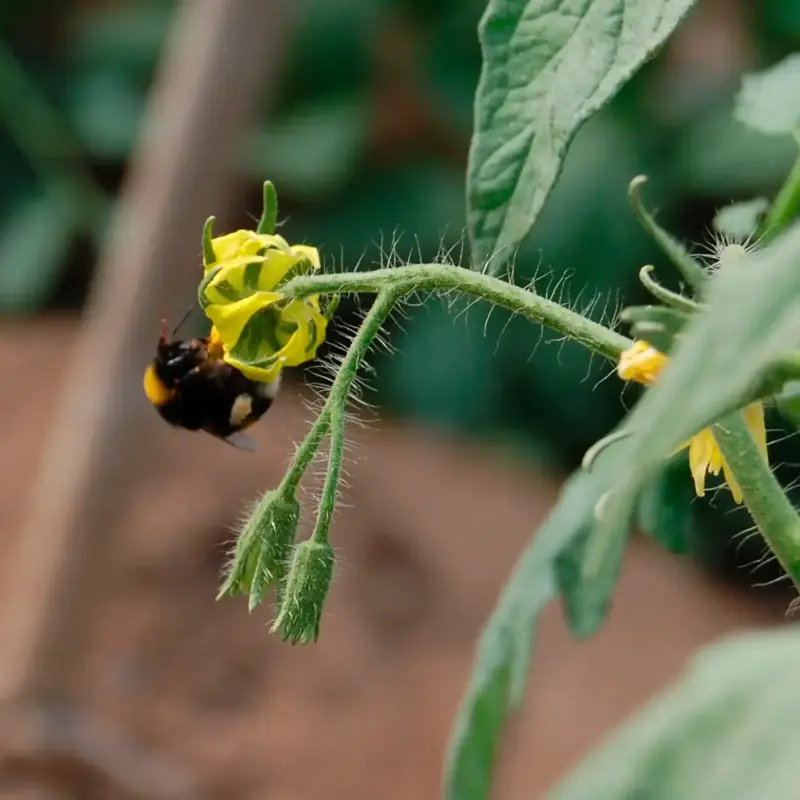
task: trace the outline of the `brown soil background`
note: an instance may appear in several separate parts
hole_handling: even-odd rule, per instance
[[[497,450],[400,423],[376,422],[354,430],[345,492],[332,532],[340,563],[317,646],[294,649],[267,635],[268,611],[248,615],[244,601],[213,601],[233,524],[246,503],[280,478],[294,442],[302,437],[310,416],[295,390],[288,388],[257,432],[259,453],[242,453],[203,436],[174,431],[154,419],[147,452],[131,461],[147,468],[132,477],[127,501],[119,510],[119,537],[102,565],[103,590],[93,605],[88,642],[81,646],[79,698],[83,706],[124,727],[127,733],[188,770],[211,798],[289,800],[436,799],[447,735],[470,668],[475,641],[522,546],[555,499],[560,478],[508,458]],[[537,797],[630,712],[677,675],[695,648],[728,632],[782,622],[784,609],[714,584],[687,562],[638,539],[630,549],[611,617],[599,636],[582,644],[569,639],[557,607],[547,612],[538,635],[527,706],[509,728],[494,796],[499,800],[528,800]],[[14,541],[36,473],[74,325],[69,319],[0,326],[0,354],[6,373],[0,404],[2,443],[0,450],[0,569],[13,569]]]

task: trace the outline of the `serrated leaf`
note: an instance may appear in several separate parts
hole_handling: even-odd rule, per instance
[[[475,124],[468,169],[469,226],[474,269],[482,269],[491,258],[491,271],[497,275],[535,222],[559,174],[568,144],[584,121],[601,108],[663,42],[693,4],[693,0],[588,0],[578,5],[563,0],[491,0],[478,28],[484,61],[476,97]]]
[[[793,133],[800,124],[800,54],[792,54],[777,64],[761,72],[745,75],[742,80],[742,87],[737,97],[734,112],[735,118],[751,128],[770,135],[784,135]]]
[[[673,800],[707,800],[714,797],[729,800],[780,800],[796,793],[796,761],[800,738],[800,729],[796,724],[800,707],[800,636],[792,629],[744,636],[707,648],[694,662],[684,678],[641,711],[549,794],[549,800]]]
[[[734,240],[744,240],[754,234],[764,213],[769,206],[769,201],[764,198],[757,198],[750,201],[731,204],[719,210],[713,220],[713,226],[718,232]]]

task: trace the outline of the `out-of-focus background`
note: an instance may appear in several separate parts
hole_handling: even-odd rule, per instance
[[[441,258],[466,262],[464,178],[480,55],[476,35],[482,0],[185,0],[5,0],[0,7],[0,342],[4,377],[0,397],[0,701],[0,796],[62,798],[170,797],[249,798],[436,798],[448,731],[467,677],[475,640],[520,549],[587,447],[615,424],[635,397],[622,389],[606,365],[520,321],[478,305],[449,308],[435,298],[409,308],[391,324],[392,353],[372,356],[364,426],[353,428],[346,486],[332,533],[340,565],[317,646],[294,649],[267,635],[268,609],[248,615],[244,601],[213,602],[234,526],[248,503],[277,482],[311,419],[315,372],[296,374],[255,433],[256,455],[163,425],[141,395],[140,375],[154,351],[161,314],[176,320],[194,299],[202,221],[215,213],[219,231],[249,224],[260,214],[260,182],[270,178],[278,188],[283,236],[319,246],[329,267]],[[800,48],[800,5],[794,0],[702,0],[668,45],[578,137],[538,226],[516,260],[516,278],[608,320],[621,304],[644,300],[636,272],[645,263],[668,269],[627,209],[626,184],[639,172],[649,175],[648,196],[666,226],[701,250],[710,247],[713,212],[730,201],[773,195],[795,156],[793,143],[750,132],[731,118],[731,103],[742,75]],[[690,554],[674,557],[643,537],[634,540],[609,623],[589,644],[570,641],[555,607],[547,615],[537,642],[528,704],[509,733],[495,795],[503,800],[537,797],[624,716],[673,678],[694,648],[730,630],[782,623],[790,594],[776,576],[725,493],[694,502],[681,526]],[[788,482],[798,479],[796,448],[774,419],[773,457]],[[359,316],[359,301],[344,301],[329,338],[335,349]],[[197,314],[186,331],[203,330]]]

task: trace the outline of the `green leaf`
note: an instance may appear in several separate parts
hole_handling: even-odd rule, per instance
[[[548,795],[549,800],[673,800],[706,800],[710,798],[776,800],[795,794],[797,777],[796,761],[800,738],[797,720],[800,709],[800,638],[794,629],[740,636],[704,650],[677,684],[646,706]]]
[[[596,582],[601,593],[606,582],[605,561],[615,558],[621,544],[626,538],[640,491],[682,442],[721,416],[751,400],[764,377],[765,365],[787,352],[788,345],[800,339],[800,271],[796,268],[800,257],[800,225],[795,225],[765,250],[749,259],[743,269],[721,270],[709,284],[707,309],[695,315],[685,329],[668,365],[656,384],[649,388],[620,428],[631,432],[614,451],[614,463],[609,465],[600,493],[610,492],[601,520],[586,544],[581,571],[584,592],[592,593],[591,583]]]
[[[57,280],[65,262],[66,252],[78,222],[74,211],[77,204],[75,196],[67,191],[53,188],[45,194],[31,198],[15,208],[0,228],[0,311],[29,312],[41,306]]]
[[[474,130],[468,170],[469,225],[474,269],[483,269],[488,262],[492,273],[499,273],[537,218],[559,174],[568,144],[583,122],[604,105],[663,42],[692,5],[692,0],[585,0],[579,4],[541,0],[491,0],[478,28],[484,61],[476,97]]]
[[[686,457],[679,457],[668,463],[646,485],[639,499],[637,514],[637,522],[641,529],[670,552],[676,554],[686,554],[689,550],[694,528],[694,516],[692,508],[694,498],[693,485]]]
[[[620,314],[621,321],[631,324],[631,333],[634,339],[640,339],[648,342],[664,353],[671,353],[677,337],[690,319],[689,315],[675,309],[657,305],[627,307]]]
[[[781,415],[796,428],[800,429],[800,380],[791,380],[786,383],[779,394],[774,397],[776,406]]]
[[[738,241],[746,239],[754,234],[765,212],[769,206],[769,201],[764,198],[757,198],[750,201],[732,204],[724,207],[718,211],[713,221],[714,228],[723,235]]]
[[[485,800],[490,790],[494,760],[506,716],[521,703],[528,674],[532,641],[539,614],[556,593],[553,569],[555,559],[593,524],[597,474],[578,470],[567,482],[556,505],[523,554],[479,640],[470,682],[458,713],[448,751],[444,796],[449,800]],[[614,446],[610,446],[597,458],[602,461]]]
[[[777,64],[763,71],[743,76],[742,87],[737,97],[734,113],[735,118],[751,128],[770,135],[781,135],[792,134],[800,125],[800,54],[795,53],[789,56]]]

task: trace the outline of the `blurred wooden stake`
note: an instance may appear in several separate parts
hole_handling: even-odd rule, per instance
[[[243,136],[279,66],[285,6],[278,0],[186,0],[177,11],[152,96],[143,135],[117,206],[114,226],[101,259],[70,378],[62,397],[53,398],[54,427],[6,586],[9,594],[0,609],[0,700],[10,703],[24,702],[42,706],[67,702],[81,631],[90,625],[92,606],[103,599],[92,595],[93,577],[102,572],[104,553],[116,533],[115,509],[130,477],[129,452],[146,449],[141,423],[144,413],[153,414],[142,399],[141,372],[154,351],[160,315],[175,315],[193,300],[199,276],[200,234],[206,216],[225,210],[235,185],[236,163]]]

